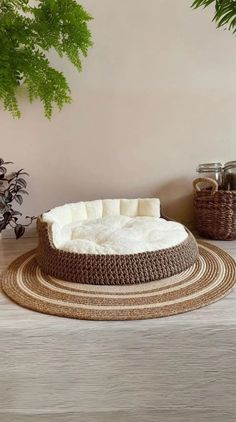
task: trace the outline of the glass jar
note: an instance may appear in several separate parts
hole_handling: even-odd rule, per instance
[[[227,162],[224,166],[223,189],[226,190],[236,190],[236,161],[229,161],[231,162]]]
[[[198,168],[197,169],[197,173],[199,173],[199,177],[206,177],[214,179],[218,184],[219,188],[222,184],[223,178],[222,164],[220,163],[205,163],[203,164],[199,164]]]

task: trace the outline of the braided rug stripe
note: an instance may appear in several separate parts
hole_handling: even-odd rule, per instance
[[[175,276],[161,280],[143,284],[115,286],[109,285],[95,285],[72,283],[57,279],[42,272],[37,265],[35,257],[35,251],[31,251],[21,256],[12,263],[9,268],[2,276],[2,288],[6,295],[21,306],[42,313],[64,317],[91,320],[129,320],[153,318],[168,316],[186,312],[208,305],[226,296],[234,286],[236,278],[236,263],[227,253],[217,247],[202,241],[198,242],[200,254],[198,261],[190,268]]]

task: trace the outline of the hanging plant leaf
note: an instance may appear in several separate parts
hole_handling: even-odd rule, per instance
[[[13,216],[17,215],[22,216],[22,213],[18,211],[13,211],[12,214]]]
[[[6,204],[10,203],[12,201],[13,197],[12,193],[8,190],[7,191],[6,190],[4,194],[5,202]]]
[[[28,173],[24,171],[20,171],[20,174],[23,175],[29,176],[29,173]]]
[[[15,199],[16,202],[21,205],[23,203],[23,199],[21,195],[17,194],[14,199]]]
[[[7,223],[3,220],[4,221],[0,221],[0,233],[7,227]]]
[[[6,213],[5,211],[3,215],[4,221],[4,222],[8,224],[10,222],[12,215],[10,211],[6,211]]]
[[[202,7],[205,8],[211,5],[214,5],[215,10],[215,14],[213,18],[213,19],[216,23],[218,28],[221,27],[225,27],[230,30],[234,33],[236,32],[236,1],[234,0],[196,0],[192,3],[192,7],[195,9]]]
[[[25,188],[27,187],[27,182],[22,178],[18,178],[17,181],[17,183]]]
[[[3,215],[7,212],[9,207],[7,201],[5,197],[5,194],[3,193],[4,194],[0,194],[0,216],[1,214]]]
[[[16,239],[19,239],[25,232],[25,227],[19,224],[17,224],[14,229],[16,237]]]
[[[76,0],[38,0],[34,2],[27,0],[1,0],[0,5],[0,19],[1,23],[0,40],[0,96],[5,110],[9,111],[13,117],[19,118],[21,114],[17,99],[17,89],[22,84],[28,92],[30,102],[37,99],[41,100],[44,107],[45,116],[50,119],[55,105],[60,109],[71,102],[71,94],[69,85],[63,73],[53,68],[48,57],[49,50],[55,50],[60,57],[66,57],[75,67],[79,72],[82,68],[81,56],[86,56],[89,48],[92,44],[91,34],[88,28],[88,23],[92,18]]]

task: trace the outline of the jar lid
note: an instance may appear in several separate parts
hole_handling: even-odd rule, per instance
[[[204,172],[221,171],[222,167],[222,164],[218,162],[216,163],[207,163],[199,164],[196,171],[200,173],[203,172]]]
[[[235,168],[236,166],[236,161],[232,161],[225,163],[224,168],[224,169],[228,169]]]

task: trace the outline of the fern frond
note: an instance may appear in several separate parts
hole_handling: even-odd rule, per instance
[[[25,85],[28,90],[30,102],[38,98],[43,102],[46,117],[50,119],[55,105],[61,109],[63,105],[71,102],[70,88],[64,75],[51,66],[46,54],[51,49],[55,49],[60,56],[66,56],[79,72],[82,68],[81,56],[86,56],[88,48],[92,46],[92,38],[87,23],[93,18],[74,0],[37,0],[32,7],[30,0],[0,0],[0,97],[6,110],[10,112],[13,117],[20,117],[16,93],[19,85]]]

